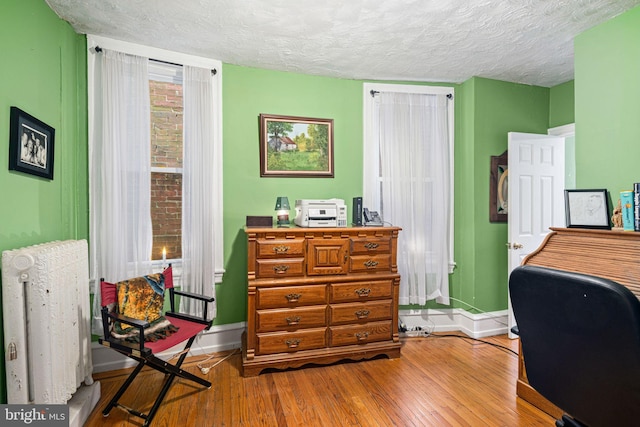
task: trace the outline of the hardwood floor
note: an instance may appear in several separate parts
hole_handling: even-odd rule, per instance
[[[241,356],[236,353],[210,370],[206,376],[214,384],[209,391],[182,380],[174,383],[153,422],[153,426],[458,426],[553,426],[554,419],[516,396],[517,356],[508,350],[477,341],[456,337],[441,337],[402,338],[402,356],[398,359],[381,358],[363,362],[350,362],[292,370],[266,372],[256,377],[244,378],[239,375]],[[102,409],[124,380],[123,371],[94,375],[101,382],[102,394],[100,402],[87,421],[86,426],[141,426],[143,421],[115,407],[107,418],[102,416]],[[163,375],[146,367],[124,395],[122,402],[126,405],[148,411],[160,387]],[[505,335],[484,339],[517,352],[517,340],[510,340]],[[194,357],[188,364],[188,371],[200,374]],[[205,365],[213,365],[215,359]]]

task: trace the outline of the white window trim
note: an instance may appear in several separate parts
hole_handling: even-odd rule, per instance
[[[455,87],[439,86],[400,84],[363,83],[363,134],[365,147],[363,147],[363,162],[373,161],[368,157],[366,147],[367,141],[371,141],[373,137],[371,133],[373,128],[372,117],[374,105],[374,98],[371,94],[371,91],[378,92],[389,92],[423,94],[452,94],[454,97],[448,106],[449,122],[449,147],[450,169],[450,186],[451,190],[449,228],[449,274],[452,273],[456,265],[454,258],[454,164],[455,116]]]
[[[168,173],[183,174],[183,168],[163,167],[151,167],[151,172],[160,173]]]
[[[222,124],[222,62],[217,60],[126,42],[95,35],[87,34],[87,48],[88,94],[94,93],[94,69],[96,65],[95,58],[95,46],[103,48],[162,61],[205,68],[215,69],[218,78],[214,79],[218,96],[215,107],[216,122]],[[215,241],[215,282],[221,284],[224,272],[224,250],[223,227],[223,216],[221,212],[214,220],[215,235],[221,237]],[[217,188],[213,197],[222,199],[223,190],[222,179],[222,125],[216,131],[214,144],[218,147],[219,153],[217,157],[217,164],[213,165],[217,174],[216,178]],[[88,127],[90,134],[95,124],[95,113],[93,109],[93,103],[89,99],[88,120]],[[169,172],[168,168],[162,168],[164,172]]]

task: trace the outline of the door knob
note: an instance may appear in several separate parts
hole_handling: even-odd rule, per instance
[[[519,249],[523,248],[523,245],[516,242],[517,243],[513,243],[512,248],[515,249]]]

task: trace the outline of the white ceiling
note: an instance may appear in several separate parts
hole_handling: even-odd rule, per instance
[[[576,35],[640,4],[638,0],[321,0],[46,0],[52,9],[79,33],[92,34],[215,59],[231,64],[350,79],[420,81],[460,83],[474,76],[550,87],[573,79],[573,40]]]

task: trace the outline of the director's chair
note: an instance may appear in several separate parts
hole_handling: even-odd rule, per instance
[[[103,411],[103,416],[108,416],[112,408],[116,406],[144,420],[143,426],[148,426],[152,421],[171,385],[176,377],[192,381],[210,389],[211,382],[185,371],[181,367],[193,342],[199,333],[210,328],[213,320],[207,320],[207,306],[214,298],[182,291],[175,290],[173,286],[173,273],[171,264],[163,273],[144,276],[115,283],[110,283],[101,278],[102,316],[104,337],[99,340],[100,344],[115,350],[139,363],[119,389]],[[117,402],[145,365],[149,366],[165,374],[163,386],[152,407],[146,414]],[[202,317],[175,312],[176,296],[199,300],[203,303]],[[186,341],[185,346],[176,362],[172,364],[156,356],[157,354]],[[170,310],[162,313],[164,302],[164,292],[169,289]]]

